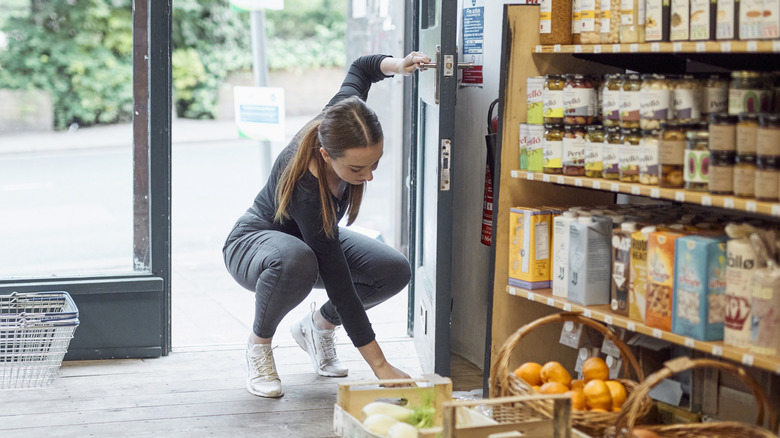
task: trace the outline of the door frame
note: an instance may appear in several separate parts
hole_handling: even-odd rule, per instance
[[[72,360],[115,358],[146,358],[167,355],[171,350],[171,66],[172,0],[133,0],[134,69],[134,148],[146,151],[148,180],[148,226],[135,224],[133,241],[137,241],[135,234],[148,235],[148,259],[150,271],[136,274],[0,280],[0,293],[65,290],[71,295],[79,310],[80,323],[70,344],[65,359]],[[139,207],[137,202],[134,206],[134,215]]]

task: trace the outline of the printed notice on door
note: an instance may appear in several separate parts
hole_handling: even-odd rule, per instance
[[[483,76],[482,72],[483,62],[484,22],[484,0],[466,0],[463,2],[462,19],[462,26],[461,41],[458,47],[461,47],[460,62],[465,63],[473,62],[473,68],[469,69],[461,69],[461,75],[460,84],[462,87],[471,86],[481,87],[483,83]]]

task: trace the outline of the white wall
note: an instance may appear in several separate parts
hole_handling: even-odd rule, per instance
[[[486,155],[485,136],[487,132],[487,114],[490,103],[499,96],[500,53],[502,41],[503,4],[518,2],[486,0],[485,16],[483,88],[461,88],[457,94],[454,146],[461,149],[458,160],[453,162],[454,204],[455,217],[454,222],[455,237],[453,243],[453,278],[452,351],[480,367],[484,364],[487,316],[490,304],[488,300],[489,284],[492,275],[489,266],[491,248],[480,243]],[[499,109],[497,105],[493,114],[498,114]],[[461,9],[464,0],[459,0]]]

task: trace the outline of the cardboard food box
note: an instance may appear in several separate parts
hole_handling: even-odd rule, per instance
[[[726,265],[726,237],[686,236],[675,241],[675,276],[672,332],[704,341],[715,341],[723,339],[725,311]]]
[[[552,221],[553,215],[551,210],[519,207],[510,209],[509,246],[509,285],[530,289],[550,288],[551,284],[551,256],[550,243],[552,231]]]
[[[672,305],[674,297],[675,240],[685,235],[670,231],[657,231],[650,233],[647,249],[648,265],[648,280],[646,294],[646,313],[645,324],[651,327],[667,331],[672,331]]]

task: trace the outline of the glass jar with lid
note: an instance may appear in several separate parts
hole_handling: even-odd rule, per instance
[[[551,124],[549,123],[544,125],[545,129],[543,148],[543,172],[551,174],[563,174],[562,153],[562,142],[564,133],[562,124]]]
[[[605,131],[603,125],[588,125],[585,139],[585,176],[593,178],[601,178],[603,175],[602,150],[605,137]]]
[[[700,112],[703,118],[712,113],[727,112],[728,108],[729,77],[722,74],[715,73],[704,76],[701,80],[701,87]]]
[[[572,40],[571,44],[581,44],[581,17],[582,7],[581,0],[572,0],[572,7],[571,11],[572,17],[572,25],[571,30],[572,36]]]
[[[736,129],[737,117],[724,112],[709,113],[709,123],[708,127],[709,137],[709,145],[711,157],[710,166],[709,192],[713,194],[727,195],[733,194],[734,176],[734,170],[736,155]]]
[[[564,136],[562,141],[563,161],[563,174],[570,176],[585,176],[585,126],[581,125],[564,125]]]
[[[568,125],[571,124],[591,124],[594,120],[596,105],[596,95],[593,81],[591,76],[580,74],[566,74],[563,92],[563,123]]]
[[[621,87],[619,98],[620,111],[619,126],[622,128],[639,128],[640,114],[640,99],[641,77],[637,74],[627,74],[622,76]]]
[[[695,191],[709,191],[709,174],[710,154],[708,142],[709,134],[706,130],[691,130],[686,133],[686,146],[684,158],[685,163],[684,170],[684,178],[686,190]]]
[[[675,119],[680,122],[694,122],[701,119],[700,106],[700,82],[692,75],[683,75],[673,79],[673,110]]]
[[[642,0],[622,0],[620,14],[620,43],[641,43],[645,42],[645,2]]]
[[[562,75],[546,75],[544,85],[542,96],[543,102],[543,123],[561,123],[563,118],[563,101],[564,79]]]
[[[674,121],[668,121],[661,124],[661,139],[659,142],[659,186],[666,188],[680,188],[684,186],[684,169],[685,147],[687,125]]]
[[[619,158],[620,181],[627,182],[639,182],[639,169],[641,150],[640,146],[641,140],[641,131],[637,128],[621,128],[621,140],[622,146],[620,147]]]
[[[750,71],[735,71],[731,73],[731,80],[728,95],[728,114],[737,115],[744,113],[754,113],[767,112],[771,110],[773,89],[771,78],[768,74],[760,72]]]
[[[725,112],[709,113],[709,120],[708,129],[710,136],[710,151],[725,151],[736,152],[736,127],[738,118]]]
[[[640,129],[660,129],[660,123],[669,119],[671,115],[672,105],[672,98],[671,81],[662,74],[643,74],[641,77],[640,94]]]
[[[616,126],[606,127],[605,140],[603,143],[602,154],[603,178],[611,180],[617,180],[620,178],[619,157],[620,148],[622,147],[622,142],[620,128]]]
[[[780,182],[780,115],[776,114],[761,114],[759,117],[759,125],[756,143],[757,150],[755,184],[755,198],[760,201],[775,202],[778,200],[778,186]]]
[[[606,127],[619,125],[620,117],[620,91],[622,87],[622,80],[620,74],[605,74],[602,86],[601,108],[602,122]]]
[[[757,145],[756,145],[758,125],[758,115],[753,113],[741,113],[739,117],[736,128],[736,152],[734,171],[734,185],[733,187],[734,195],[741,197],[752,198],[755,196],[755,178],[757,159],[756,155],[757,151]]]
[[[547,45],[554,45],[558,44],[562,45],[571,44],[572,40],[572,0],[541,0],[539,9],[540,25],[539,29],[540,44]]]
[[[650,130],[642,130],[642,136],[641,151],[639,167],[639,183],[649,185],[658,185],[658,178],[659,174],[658,165],[658,159],[660,136],[660,130],[656,129]]]

